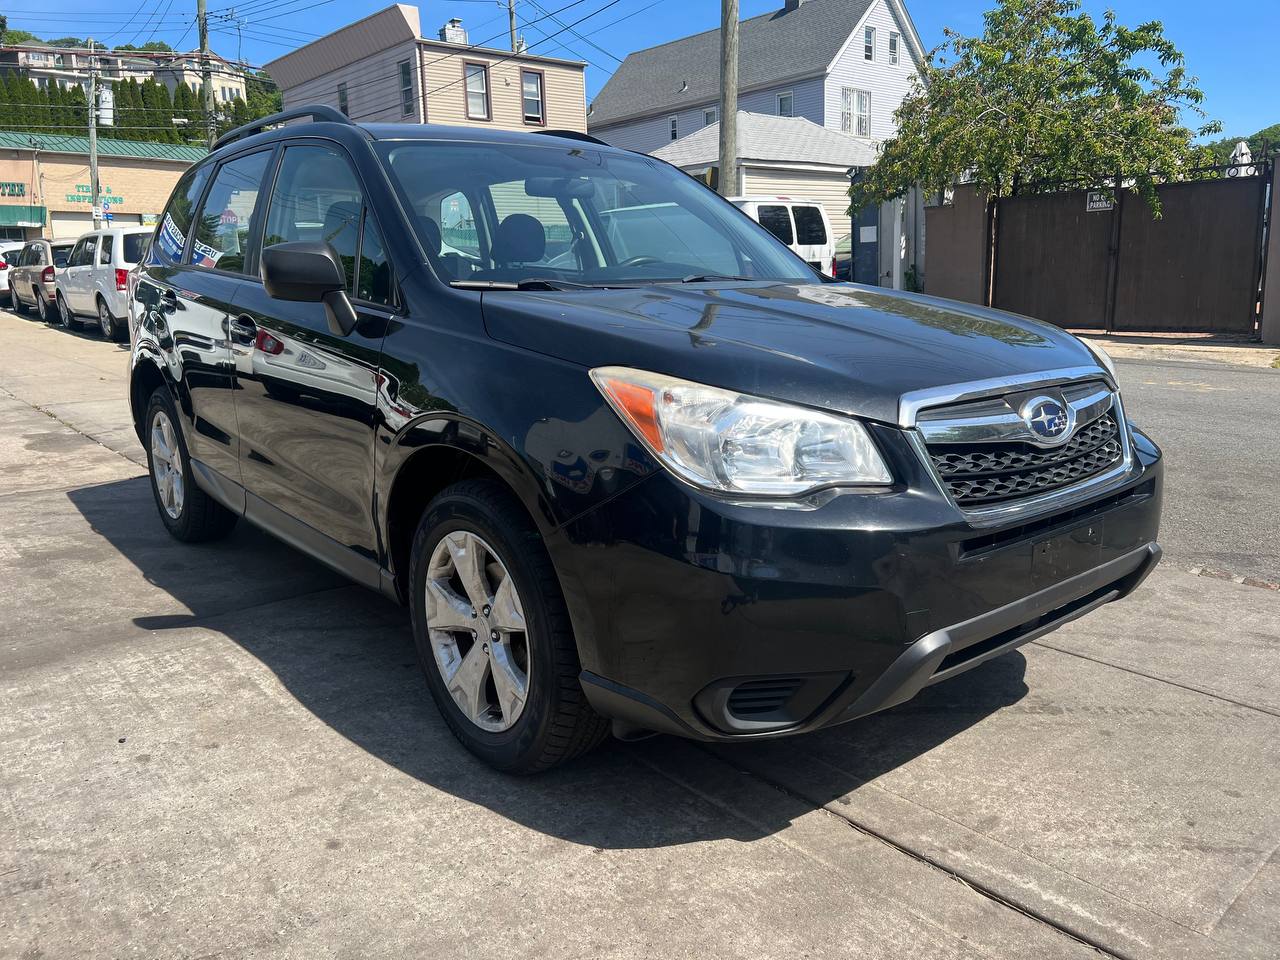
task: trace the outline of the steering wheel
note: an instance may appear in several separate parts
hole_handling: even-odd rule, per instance
[[[661,262],[658,257],[647,255],[638,255],[629,258],[617,264],[618,267],[642,266]]]

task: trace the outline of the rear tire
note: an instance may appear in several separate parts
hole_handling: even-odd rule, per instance
[[[420,521],[413,543],[409,576],[412,623],[416,649],[432,695],[448,727],[467,749],[496,770],[524,774],[539,772],[573,759],[598,745],[608,735],[609,723],[592,711],[582,690],[576,642],[556,573],[538,531],[517,500],[500,482],[468,479],[448,487],[432,500]],[[461,699],[449,690],[469,686],[459,679],[477,647],[479,685],[469,684],[480,696]],[[524,698],[517,709],[506,709],[493,672],[514,665],[516,670],[503,674],[503,690],[518,690],[523,679]],[[479,584],[467,591],[460,567],[452,559],[479,558]],[[428,576],[432,578],[434,616],[428,618]],[[470,596],[476,590],[489,595],[491,605]]]
[[[161,385],[151,394],[147,409],[143,439],[147,452],[151,486],[161,521],[175,539],[189,543],[219,539],[227,535],[235,525],[238,517],[209,496],[195,484],[189,456],[174,403],[167,387]]]
[[[18,314],[25,316],[28,312],[28,308],[19,297],[12,283],[8,286],[12,309]]]
[[[37,316],[43,322],[52,324],[56,319],[48,305],[42,291],[37,288],[33,288],[33,293],[36,306]]]

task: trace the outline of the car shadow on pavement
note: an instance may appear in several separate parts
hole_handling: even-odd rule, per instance
[[[567,766],[536,777],[518,778],[491,771],[459,747],[436,711],[416,660],[406,611],[374,593],[354,585],[244,522],[224,542],[188,546],[172,541],[158,520],[147,477],[70,490],[68,497],[90,525],[146,582],[128,589],[133,626],[164,636],[166,631],[208,630],[230,639],[262,663],[310,714],[365,752],[418,781],[548,835],[602,849],[652,848],[725,838],[752,840],[776,833],[815,808],[854,791],[941,744],[1025,695],[1024,658],[1015,652],[923,692],[912,701],[887,712],[787,742],[787,750],[747,744],[709,747],[664,737],[633,743],[612,742]],[[766,789],[743,794],[738,767],[750,768],[758,778],[773,782],[771,764],[780,767],[817,750],[827,759],[821,783],[803,798],[786,790]],[[316,780],[341,792],[351,757],[334,756],[334,770],[316,770]],[[118,557],[107,558],[122,576],[133,576]],[[269,758],[255,759],[269,778]]]

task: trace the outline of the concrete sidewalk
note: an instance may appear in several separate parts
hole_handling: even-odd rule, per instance
[[[0,956],[764,957],[1280,957],[1280,840],[1280,596],[1163,567],[1138,594],[884,714],[805,738],[714,749],[666,738],[607,747],[565,770],[530,780],[492,774],[455,744],[427,698],[403,611],[244,525],[223,543],[188,548],[169,539],[157,519],[123,399],[123,351],[0,313],[0,868]]]
[[[1185,334],[1105,334],[1090,330],[1072,330],[1076,335],[1102,346],[1112,357],[1163,362],[1209,362],[1280,370],[1280,346],[1273,344],[1262,344],[1241,336]]]

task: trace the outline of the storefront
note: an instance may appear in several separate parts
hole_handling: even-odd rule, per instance
[[[26,240],[43,236],[52,239],[74,238],[94,227],[87,138],[9,132],[0,132],[0,240]],[[176,145],[103,139],[99,139],[99,184],[105,224],[146,225],[155,223],[179,177],[186,168],[206,154],[204,148]]]

